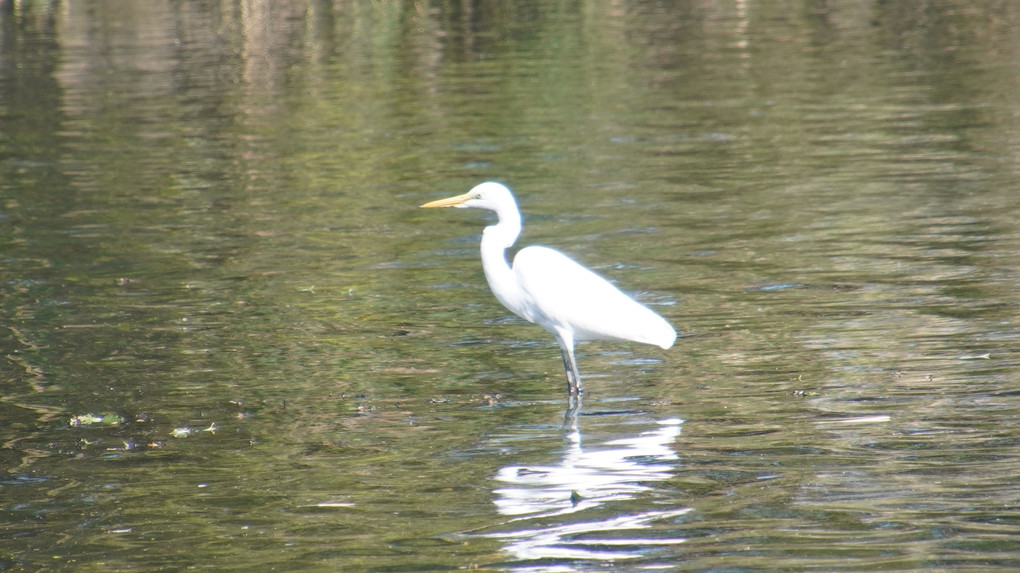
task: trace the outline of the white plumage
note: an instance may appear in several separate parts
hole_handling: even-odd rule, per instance
[[[497,299],[512,312],[554,334],[561,348],[568,382],[568,391],[572,394],[582,392],[582,385],[574,354],[574,343],[587,340],[608,340],[631,341],[655,345],[665,349],[672,346],[676,338],[675,330],[665,319],[628,296],[604,279],[558,251],[540,246],[527,247],[518,252],[511,268],[505,257],[505,251],[514,244],[521,231],[521,217],[515,200],[508,187],[494,182],[485,182],[465,194],[428,203],[421,207],[482,208],[497,212],[498,223],[485,228],[481,243],[483,268],[490,287]]]

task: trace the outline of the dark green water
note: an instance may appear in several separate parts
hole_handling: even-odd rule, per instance
[[[1008,2],[438,2],[8,2],[0,2],[0,421],[0,570],[638,571],[1001,570],[1020,567],[1020,296],[1020,107],[1020,9]],[[548,333],[508,315],[485,286],[476,246],[486,218],[480,211],[420,210],[418,204],[499,179],[514,187],[526,218],[522,243],[553,245],[595,269],[662,313],[685,335],[673,349],[602,343],[578,348],[588,394],[575,421],[568,420],[559,351]]]

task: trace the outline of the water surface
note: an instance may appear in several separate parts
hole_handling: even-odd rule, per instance
[[[846,2],[501,3],[107,2],[88,4],[0,3],[0,302],[4,316],[0,448],[0,569],[21,570],[287,569],[388,571],[853,570],[1009,569],[1019,566],[1018,237],[1017,11],[1011,4]],[[526,219],[522,243],[553,245],[601,273],[668,318],[684,334],[673,349],[595,342],[578,348],[588,393],[575,416],[568,413],[559,353],[550,335],[502,310],[486,288],[477,252],[484,213],[416,208],[492,178],[514,187]]]

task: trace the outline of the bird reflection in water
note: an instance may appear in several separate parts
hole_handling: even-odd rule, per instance
[[[654,498],[654,483],[674,477],[680,459],[671,446],[681,431],[682,419],[674,418],[657,421],[654,427],[630,437],[612,439],[596,445],[584,445],[574,416],[566,434],[567,443],[560,462],[550,465],[507,466],[498,471],[495,479],[500,485],[494,492],[494,502],[500,514],[511,517],[501,531],[485,533],[486,537],[503,539],[506,543],[505,550],[518,560],[548,559],[615,560],[645,557],[651,547],[684,543],[684,538],[663,536],[662,525],[689,512],[691,508],[650,502],[646,511],[622,512],[607,505],[645,497]]]

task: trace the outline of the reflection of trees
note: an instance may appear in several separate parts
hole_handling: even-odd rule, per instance
[[[479,177],[517,172],[541,191],[561,193],[543,181],[583,179],[588,173],[626,187],[637,181],[666,185],[718,185],[755,169],[756,182],[789,190],[754,199],[780,213],[794,195],[887,174],[889,165],[873,158],[910,156],[895,167],[908,180],[959,167],[957,151],[1000,149],[1004,165],[1020,154],[1011,106],[974,106],[975,101],[1010,102],[1016,92],[1015,56],[1018,8],[1011,2],[809,2],[793,12],[783,3],[688,0],[605,3],[524,1],[344,2],[315,1],[151,2],[108,0],[88,3],[3,2],[0,6],[0,104],[5,111],[5,137],[1,142],[5,190],[25,182],[23,221],[74,230],[83,225],[105,225],[102,241],[71,243],[78,255],[98,248],[112,261],[100,272],[113,280],[138,267],[203,268],[259,257],[251,249],[252,222],[240,203],[270,199],[279,188],[299,187],[321,193],[304,201],[339,201],[333,189],[348,209],[365,195],[352,193],[387,179],[421,187],[419,175],[470,164]],[[853,197],[840,196],[831,210],[846,226],[870,232],[875,216],[847,217]],[[980,133],[948,133],[945,125],[1000,126]],[[165,223],[166,204],[174,205],[177,231],[152,232]],[[804,227],[792,214],[775,232]],[[790,185],[790,174],[804,171],[815,177]],[[326,216],[306,225],[327,227]],[[893,90],[897,106],[881,99]],[[296,226],[272,231],[301,234]]]

